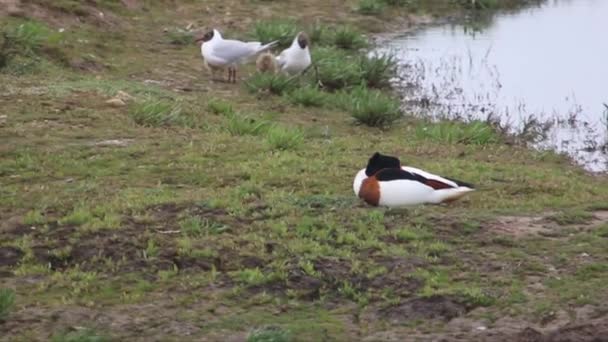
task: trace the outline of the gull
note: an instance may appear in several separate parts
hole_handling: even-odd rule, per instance
[[[274,41],[270,43],[263,45],[259,42],[245,42],[237,40],[223,39],[219,31],[215,29],[209,31],[202,37],[196,40],[197,42],[202,41],[201,49],[201,53],[204,59],[205,67],[213,71],[218,70],[228,69],[228,82],[236,83],[236,73],[237,65],[249,62],[253,58],[258,54],[269,49],[279,41]]]
[[[290,47],[282,51],[277,58],[278,65],[281,71],[290,75],[301,73],[309,67],[311,63],[311,58],[309,50],[309,39],[305,32],[299,32],[294,39]]]

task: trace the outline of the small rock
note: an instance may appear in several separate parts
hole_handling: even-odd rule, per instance
[[[115,107],[121,107],[126,106],[126,103],[122,100],[118,98],[113,98],[109,100],[105,103]]]
[[[0,126],[2,126],[6,124],[8,116],[6,115],[0,115]]]
[[[478,326],[474,329],[481,331],[483,331],[487,330],[487,327],[486,326]]]
[[[186,26],[186,30],[190,31],[194,26],[194,23],[190,23]]]
[[[588,253],[581,253],[580,256],[581,257],[585,258],[590,256],[589,255]]]

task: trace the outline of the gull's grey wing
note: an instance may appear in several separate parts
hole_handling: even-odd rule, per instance
[[[213,51],[213,55],[224,60],[228,63],[234,63],[246,58],[250,57],[256,53],[259,46],[259,42],[258,45],[234,40],[224,40],[219,42],[214,46]]]

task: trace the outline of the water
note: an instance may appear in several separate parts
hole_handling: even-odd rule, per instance
[[[481,22],[481,28],[473,29],[469,24],[450,24],[428,28],[393,38],[383,44],[381,51],[390,50],[398,59],[401,66],[399,84],[410,110],[426,115],[466,119],[486,119],[490,117],[518,133],[526,128],[528,132],[545,133],[533,144],[539,148],[552,148],[570,155],[591,171],[608,171],[608,0],[548,0],[542,4],[512,12],[498,13]]]

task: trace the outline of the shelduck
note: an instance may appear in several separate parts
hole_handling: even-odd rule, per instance
[[[460,181],[440,176],[412,167],[402,166],[398,158],[381,154],[377,152],[369,159],[367,166],[356,174],[353,185],[353,189],[356,195],[372,206],[398,207],[411,206],[426,203],[436,204],[451,202],[460,198],[466,194],[475,190],[473,185]]]

